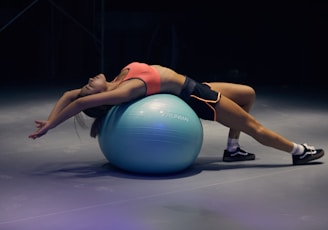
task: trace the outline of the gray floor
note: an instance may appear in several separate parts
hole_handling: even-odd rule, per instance
[[[88,137],[88,130],[78,128],[79,137],[76,133],[72,119],[52,130],[45,136],[37,140],[31,140],[26,137],[34,130],[33,120],[46,118],[55,101],[60,95],[63,89],[27,90],[2,90],[0,102],[1,151],[0,156],[0,230],[92,229],[96,230],[109,229],[135,230],[202,229],[274,230],[281,229],[310,230],[328,229],[328,179],[327,156],[312,164],[303,166],[292,166],[290,154],[262,146],[246,135],[241,135],[241,145],[258,156],[254,162],[226,163],[221,160],[227,137],[227,128],[212,122],[203,121],[204,131],[204,143],[198,158],[190,168],[180,173],[164,176],[149,176],[126,173],[111,166],[100,151],[97,140]],[[327,96],[319,90],[292,90],[288,88],[275,88],[257,87],[258,97],[252,112],[263,124],[296,142],[306,143],[327,149],[328,117]]]

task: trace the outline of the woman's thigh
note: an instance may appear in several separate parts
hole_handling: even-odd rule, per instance
[[[253,88],[249,86],[245,85],[232,83],[218,82],[210,82],[209,84],[211,85],[212,89],[218,92],[221,92],[221,94],[237,103],[239,106],[252,105],[253,104],[256,96],[256,94]]]

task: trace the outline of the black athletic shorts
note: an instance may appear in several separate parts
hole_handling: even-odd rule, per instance
[[[221,97],[221,93],[219,93],[211,89],[207,83],[199,83],[192,79],[186,76],[186,80],[184,84],[181,92],[179,96],[181,98],[193,109],[200,118],[207,120],[216,120],[215,104],[218,103]]]

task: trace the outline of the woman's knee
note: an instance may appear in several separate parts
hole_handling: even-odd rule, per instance
[[[245,91],[249,101],[253,102],[255,100],[256,96],[256,92],[254,88],[250,86],[246,85],[245,86]]]
[[[243,131],[247,134],[255,138],[255,139],[259,138],[263,135],[264,129],[263,125],[254,118],[253,116],[249,115],[248,120],[245,122],[245,126]]]
[[[264,145],[269,145],[272,138],[271,134],[269,130],[259,123],[258,122],[252,126],[250,126],[248,131],[246,133],[248,132],[248,134],[260,143]]]

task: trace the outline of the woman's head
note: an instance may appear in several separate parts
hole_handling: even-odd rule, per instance
[[[90,77],[87,84],[81,88],[81,90],[78,97],[82,97],[99,93],[104,92],[107,90],[107,83],[106,78],[104,74],[99,74],[95,76],[91,78]],[[112,106],[108,105],[101,105],[103,106],[99,106],[91,108],[86,109],[83,111],[87,116],[95,118],[101,117],[107,113]]]
[[[105,74],[99,74],[89,79],[88,83],[84,86],[82,87],[78,97],[83,97],[107,91],[108,87],[107,85],[107,81],[104,75]],[[95,119],[92,125],[90,134],[92,137],[96,137],[98,133],[100,124],[103,118],[111,108],[113,106],[109,105],[102,105],[96,107],[90,108],[83,110],[83,113],[90,117],[95,118]],[[83,117],[79,114],[78,113],[75,117],[77,121],[82,127],[86,127]]]
[[[87,84],[81,88],[80,96],[85,96],[98,93],[103,92],[107,90],[107,83],[106,78],[104,74],[99,74],[91,78],[89,78],[89,80]]]

